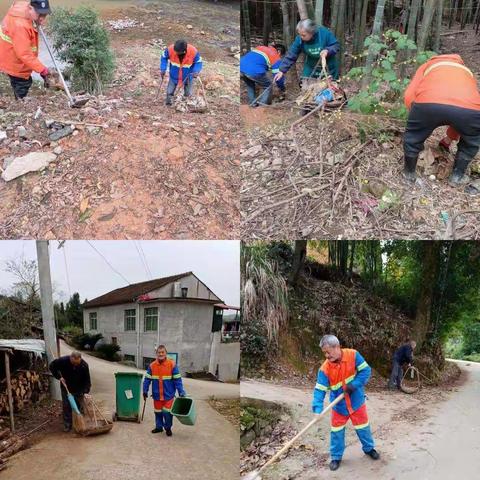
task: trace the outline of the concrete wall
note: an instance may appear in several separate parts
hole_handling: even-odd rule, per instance
[[[212,353],[210,361],[210,372],[218,375],[219,380],[226,382],[234,382],[238,380],[239,367],[240,361],[240,342],[224,343],[220,342],[220,332],[215,332],[215,338],[212,347]]]
[[[181,287],[188,287],[187,298],[194,298],[210,300],[214,300],[221,303],[221,299],[208,289],[209,288],[193,275],[182,278],[177,282],[181,284]],[[173,292],[174,284],[173,282],[159,289],[149,292],[149,296],[153,298],[173,298]]]
[[[143,367],[143,357],[155,358],[155,349],[158,344],[165,344],[170,352],[178,352],[180,372],[208,370],[213,335],[211,331],[213,316],[213,305],[196,302],[169,301],[163,302],[159,301],[146,304],[137,304],[133,303],[94,308],[84,309],[84,331],[91,333],[102,333],[107,342],[112,342],[112,337],[116,337],[122,354],[135,355],[137,367]],[[144,332],[144,308],[158,307],[158,332]],[[124,313],[125,309],[137,309],[136,332],[124,332]],[[97,331],[90,331],[89,312],[97,312]],[[139,347],[137,350],[137,335],[139,335]]]

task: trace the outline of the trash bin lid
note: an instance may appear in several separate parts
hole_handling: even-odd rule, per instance
[[[132,372],[115,372],[114,376],[132,376],[143,377],[144,375],[144,373]]]

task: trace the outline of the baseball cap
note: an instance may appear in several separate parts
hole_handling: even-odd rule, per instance
[[[42,14],[48,14],[51,12],[48,0],[31,0],[31,5],[35,10],[37,13]]]

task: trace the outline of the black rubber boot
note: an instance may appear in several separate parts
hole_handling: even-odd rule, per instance
[[[166,435],[169,437],[173,436],[172,435],[172,430],[170,429],[166,429]]]
[[[165,104],[168,106],[174,105],[173,104],[173,96],[171,95],[167,95]]]
[[[332,460],[330,463],[329,467],[331,471],[334,471],[338,469],[340,465],[341,461],[342,460]]]
[[[152,430],[151,433],[162,433],[164,431],[163,428],[156,428]]]
[[[418,155],[405,155],[404,158],[404,166],[403,175],[406,180],[410,182],[414,183],[416,179],[416,167],[418,159]]]
[[[452,173],[449,178],[448,181],[451,186],[456,186],[468,183],[470,179],[465,173],[469,164],[471,161],[471,157],[462,152],[458,152],[455,159],[454,167]]]
[[[378,460],[380,457],[379,453],[374,449],[373,449],[368,452],[365,452],[365,454],[369,456],[374,460]]]

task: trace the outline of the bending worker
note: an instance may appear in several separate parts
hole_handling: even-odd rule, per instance
[[[480,95],[474,75],[464,64],[462,59],[458,54],[434,56],[418,69],[413,79],[405,92],[405,104],[410,111],[404,139],[404,152],[405,156],[404,175],[407,180],[414,182],[416,178],[416,166],[419,154],[423,150],[425,141],[437,127],[448,126],[447,135],[439,144],[449,149],[451,142],[459,140],[453,171],[449,178],[449,182],[452,186],[468,183],[469,179],[465,174],[468,166],[479,150],[480,144]]]
[[[246,84],[249,103],[250,106],[255,107],[261,104],[271,104],[272,98],[272,81],[269,75],[269,71],[275,76],[282,60],[281,56],[285,54],[285,48],[282,44],[277,46],[258,46],[240,58],[240,72],[242,81]],[[275,82],[282,93],[285,92],[285,78],[283,77]],[[256,103],[256,88],[257,84],[263,91]]]
[[[160,73],[162,80],[165,76],[168,65],[169,67],[169,82],[167,88],[166,105],[173,105],[173,97],[177,87],[183,84],[184,90],[184,97],[190,97],[193,93],[193,79],[198,77],[202,68],[202,60],[198,51],[194,46],[189,44],[184,40],[177,40],[175,43],[165,48],[161,58]]]
[[[330,469],[335,471],[339,468],[345,448],[345,427],[349,418],[352,422],[365,454],[377,461],[380,457],[375,449],[366,407],[364,387],[371,375],[371,369],[360,353],[356,350],[341,348],[338,338],[333,335],[324,335],[319,343],[326,359],[317,374],[317,383],[314,390],[312,408],[314,413],[319,414],[323,409],[323,405],[326,392],[330,391],[330,403],[343,392],[346,397],[333,407],[331,419],[330,449],[331,457]]]
[[[83,409],[83,404],[84,396],[88,396],[91,388],[91,382],[88,364],[82,359],[80,351],[73,351],[70,355],[63,356],[56,359],[50,363],[49,368],[53,376],[61,382],[61,390],[63,410],[64,431],[67,432],[72,429],[72,409],[67,394],[66,386],[68,390],[74,397],[76,404],[81,412]]]
[[[280,80],[284,75],[296,62],[302,51],[305,55],[305,59],[302,77],[308,77],[317,78],[322,75],[321,58],[326,59],[327,67],[333,79],[337,80],[339,76],[339,70],[336,56],[340,49],[340,44],[332,32],[323,26],[317,26],[314,21],[308,19],[300,21],[297,25],[297,35],[292,45],[283,59],[279,68],[279,72],[275,77],[275,81]]]
[[[412,340],[401,346],[395,351],[393,361],[393,365],[391,374],[389,382],[389,389],[400,389],[403,376],[403,372],[402,365],[407,363],[410,367],[413,362],[413,352],[416,346],[416,342]]]
[[[32,71],[38,72],[45,81],[48,74],[48,69],[38,58],[38,51],[39,43],[37,26],[45,24],[46,16],[50,13],[49,0],[16,0],[8,11],[0,26],[0,70],[9,76],[11,84],[16,100],[26,97],[32,84]]]
[[[175,396],[176,390],[181,398],[186,396],[180,372],[174,361],[167,357],[167,351],[165,345],[158,345],[156,352],[156,360],[149,365],[145,377],[143,385],[143,395],[145,402],[147,398],[150,386],[152,383],[152,395],[154,403],[155,421],[155,427],[151,433],[161,433],[165,430],[167,436],[172,436],[172,428],[173,418],[171,411]]]

